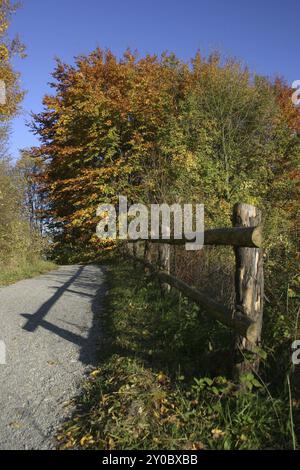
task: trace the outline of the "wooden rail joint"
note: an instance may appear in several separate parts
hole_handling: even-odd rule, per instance
[[[144,259],[132,256],[134,260],[142,263],[162,282],[177,289],[201,307],[204,312],[236,331],[236,340],[235,347],[240,351],[246,350],[254,352],[260,343],[261,335],[263,312],[264,284],[262,245],[262,217],[259,209],[249,204],[237,203],[233,210],[233,227],[227,228],[212,229],[204,231],[204,245],[225,245],[234,247],[235,259],[235,306],[233,310],[217,302],[195,288],[189,285],[167,272],[165,267],[161,270]],[[161,249],[169,245],[182,245],[188,242],[193,242],[196,238],[192,239],[186,236],[181,239],[169,239],[147,240],[153,243],[162,244]],[[249,367],[246,361],[240,366],[239,374],[258,368],[259,360],[257,355],[256,362]],[[133,254],[136,248],[133,244]]]

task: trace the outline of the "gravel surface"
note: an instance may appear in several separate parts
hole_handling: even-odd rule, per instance
[[[6,351],[6,364],[0,364],[0,449],[48,449],[55,448],[55,433],[61,422],[71,411],[70,399],[77,393],[85,373],[96,363],[100,334],[99,320],[101,308],[101,300],[105,293],[103,268],[96,265],[83,266],[73,265],[60,267],[59,269],[33,279],[24,280],[7,287],[0,288],[0,341],[5,341]]]

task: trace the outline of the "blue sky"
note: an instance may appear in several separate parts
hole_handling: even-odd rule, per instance
[[[96,46],[110,49],[119,56],[128,47],[139,50],[140,54],[151,53],[159,53],[165,50],[173,51],[182,59],[187,60],[199,49],[205,54],[217,49],[227,56],[232,56],[242,60],[255,72],[272,77],[278,75],[282,76],[291,84],[293,80],[300,79],[299,43],[300,35],[300,2],[295,0],[124,0],[23,0],[23,6],[15,16],[10,30],[12,35],[18,33],[27,48],[27,59],[14,59],[15,68],[21,73],[22,86],[27,90],[22,113],[13,123],[10,148],[13,157],[18,158],[18,149],[37,144],[37,141],[26,126],[31,111],[37,112],[41,110],[42,97],[49,89],[47,83],[51,79],[50,75],[54,67],[54,58],[57,56],[68,62],[72,62],[74,56],[92,51]]]

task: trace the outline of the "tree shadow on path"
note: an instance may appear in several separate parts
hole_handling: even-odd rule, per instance
[[[28,320],[22,328],[28,332],[33,333],[40,327],[41,327],[76,345],[80,348],[78,360],[84,364],[89,365],[97,365],[97,356],[101,333],[100,328],[100,317],[102,305],[106,290],[104,279],[95,276],[95,273],[88,273],[89,266],[80,266],[73,276],[69,277],[67,281],[62,284],[61,287],[55,287],[56,291],[35,313],[31,314],[26,313],[20,314]],[[89,329],[87,337],[56,325],[45,319],[53,306],[66,292],[73,293],[82,297],[90,297],[90,306],[92,313],[92,323]],[[86,331],[86,328],[63,319],[58,320],[78,329],[82,332]],[[97,265],[91,265],[97,268],[101,273],[103,277],[105,273],[105,269]],[[90,292],[88,293],[83,291],[86,289]],[[83,275],[85,269],[87,274]],[[74,289],[69,289],[72,285]],[[59,275],[55,272],[55,276]]]

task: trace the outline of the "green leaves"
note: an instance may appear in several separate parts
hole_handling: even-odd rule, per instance
[[[241,378],[241,383],[250,391],[252,391],[253,387],[258,388],[262,388],[262,384],[258,381],[252,373],[246,373],[248,374],[244,374]]]

